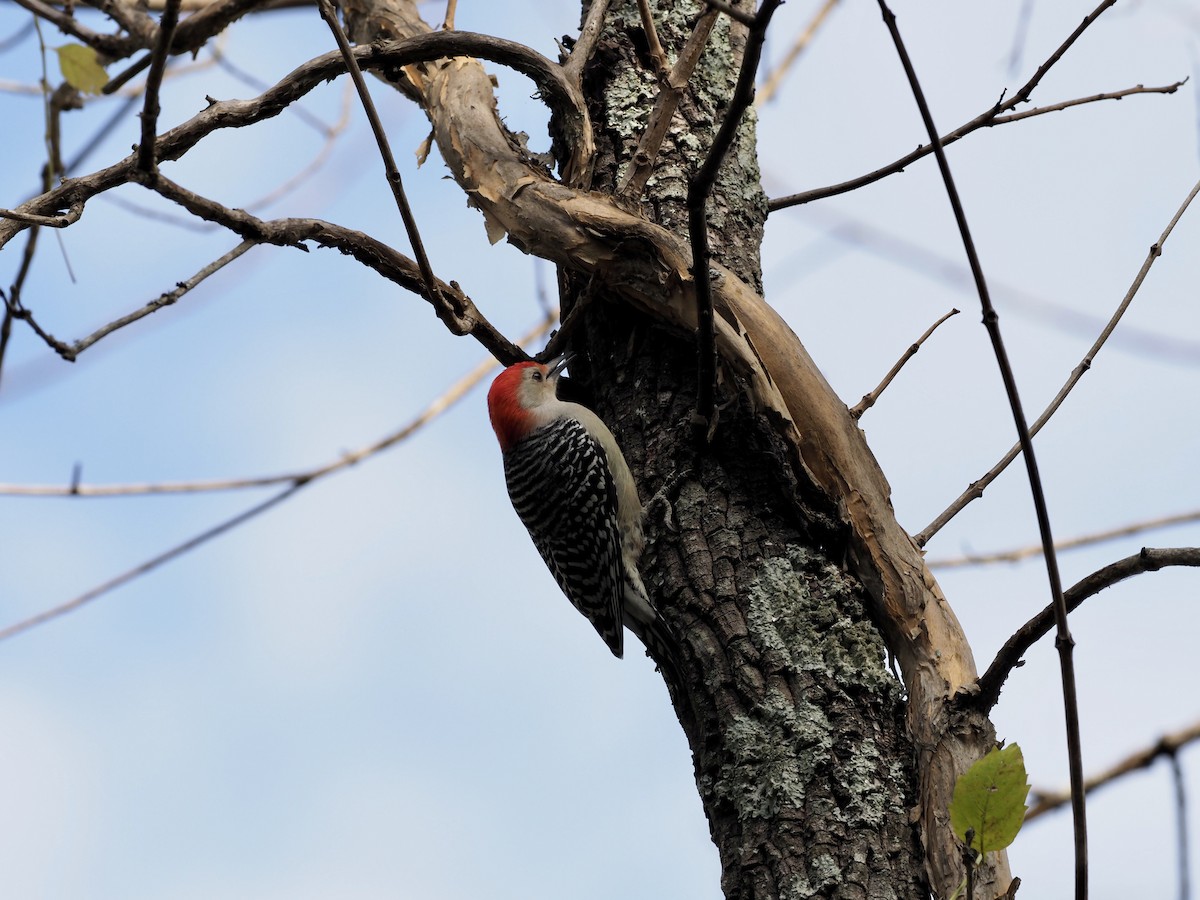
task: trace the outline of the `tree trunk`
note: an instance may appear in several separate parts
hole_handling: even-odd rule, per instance
[[[614,0],[581,85],[530,52],[477,43],[470,46],[534,77],[551,112],[564,177],[556,181],[502,125],[484,67],[465,57],[391,66],[386,77],[423,107],[446,165],[494,234],[559,265],[565,301],[590,296],[576,344],[587,351],[576,367],[628,455],[650,513],[642,574],[653,599],[680,637],[680,673],[667,681],[694,754],[697,783],[722,860],[724,889],[729,898],[896,897],[949,896],[963,879],[961,856],[948,827],[947,806],[956,777],[995,743],[987,717],[961,702],[976,678],[969,646],[914,543],[894,520],[888,486],[858,428],[794,335],[762,299],[757,253],[766,209],[756,167],[752,113],[746,119],[709,204],[720,384],[720,417],[712,441],[699,447],[693,439],[696,305],[686,236],[685,190],[725,112],[740,62],[745,29],[721,15],[685,94],[642,201],[614,201],[612,191],[633,153],[659,91],[633,0]],[[428,34],[411,0],[342,0],[352,36],[359,43]],[[660,39],[673,57],[702,10],[690,2],[654,9]],[[991,854],[977,874],[977,897],[994,898],[1010,885],[1004,854]],[[904,674],[904,688],[885,670],[885,643]]]
[[[721,859],[724,895],[732,898],[920,898],[926,895],[922,852],[909,816],[916,802],[912,749],[904,729],[902,686],[886,669],[884,641],[867,614],[869,599],[846,567],[848,531],[821,490],[794,477],[786,448],[730,378],[718,395],[720,419],[712,443],[697,448],[690,417],[696,402],[696,345],[687,336],[668,332],[614,302],[591,305],[585,346],[596,371],[597,405],[615,430],[649,503],[648,548],[641,567],[652,597],[683,638],[683,679],[671,689],[694,755],[697,784]],[[721,121],[737,76],[743,30],[721,17],[697,68],[671,129],[647,187],[642,212],[658,225],[687,236],[686,189]],[[597,142],[596,190],[613,192],[647,123],[648,103],[628,104],[628,98],[656,96],[653,63],[631,37],[641,33],[636,2],[612,3],[602,38],[584,81]],[[759,247],[767,211],[754,152],[754,117],[746,117],[708,207],[714,257],[760,291]],[[658,34],[672,60],[690,33],[698,10],[684,3],[654,10]]]

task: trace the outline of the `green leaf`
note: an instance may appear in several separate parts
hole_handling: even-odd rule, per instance
[[[1020,746],[1014,743],[1001,750],[995,748],[957,779],[950,807],[951,827],[957,837],[965,843],[968,829],[975,831],[971,846],[981,853],[1002,850],[1011,844],[1023,824],[1026,798],[1030,790]]]
[[[98,94],[109,80],[106,72],[100,64],[93,48],[79,44],[68,44],[56,48],[60,68],[64,78],[72,86],[83,93]]]

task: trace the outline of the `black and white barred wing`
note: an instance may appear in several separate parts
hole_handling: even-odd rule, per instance
[[[588,619],[616,656],[623,655],[622,613],[624,580],[621,540],[617,524],[615,488],[604,451],[579,422],[561,418],[534,433],[504,453],[504,468],[511,502],[557,582],[572,604]]]

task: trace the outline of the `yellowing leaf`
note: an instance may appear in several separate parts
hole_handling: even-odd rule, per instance
[[[99,62],[94,49],[80,44],[68,44],[56,48],[60,68],[64,78],[72,86],[83,93],[98,94],[109,80],[106,72]]]
[[[995,748],[958,778],[950,806],[951,827],[957,837],[966,844],[966,834],[969,829],[975,833],[970,845],[981,853],[1002,850],[1012,843],[1024,822],[1025,800],[1030,791],[1020,746],[1014,743],[1001,750]]]

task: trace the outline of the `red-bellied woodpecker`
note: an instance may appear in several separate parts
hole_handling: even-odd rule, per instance
[[[631,628],[662,663],[669,660],[673,642],[668,630],[651,605],[637,567],[644,544],[641,503],[630,470],[613,435],[597,415],[581,405],[557,399],[557,377],[565,362],[560,359],[553,367],[526,361],[506,368],[494,381],[488,393],[489,415],[503,454],[503,462],[510,500],[543,559],[568,599],[588,619],[617,658],[623,655],[623,624]]]

